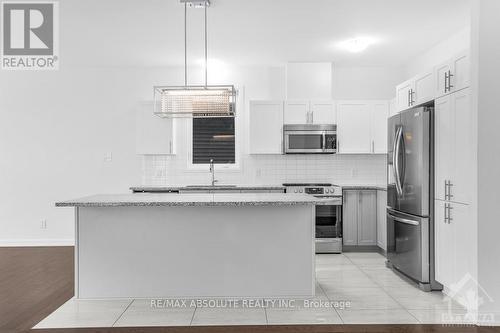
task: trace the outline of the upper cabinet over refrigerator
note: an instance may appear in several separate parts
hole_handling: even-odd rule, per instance
[[[446,62],[436,67],[436,93],[436,97],[440,97],[465,88],[469,87],[470,83],[470,55],[468,50],[458,55]]]

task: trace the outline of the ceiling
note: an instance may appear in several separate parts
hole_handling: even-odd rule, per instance
[[[402,65],[460,29],[468,25],[470,0],[256,0],[212,0],[212,5],[208,10],[209,57],[234,65],[277,65],[292,61],[330,61],[347,66],[397,66]],[[177,0],[66,0],[60,2],[61,61],[72,65],[115,66],[159,66],[182,65],[184,57],[183,24],[184,6]],[[203,57],[203,9],[188,9],[188,57],[191,65],[198,64]],[[337,47],[336,43],[358,36],[364,36],[376,39],[377,43],[361,53],[350,53]]]

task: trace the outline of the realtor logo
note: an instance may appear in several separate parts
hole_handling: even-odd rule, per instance
[[[2,39],[1,68],[11,70],[54,70],[58,69],[58,3],[53,1],[33,2],[5,1],[1,3],[2,11]]]

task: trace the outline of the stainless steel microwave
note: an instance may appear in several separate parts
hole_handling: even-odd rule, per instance
[[[337,134],[336,125],[284,125],[283,131],[284,135],[284,150],[285,154],[333,154],[337,152]]]

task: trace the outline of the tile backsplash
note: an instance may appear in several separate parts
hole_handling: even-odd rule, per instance
[[[229,170],[215,169],[215,178],[219,180],[219,184],[229,184],[242,185],[247,184],[270,185],[277,185],[287,182],[329,182],[341,185],[386,185],[386,155],[245,155],[241,160],[240,168],[236,170]],[[199,184],[210,184],[211,178],[208,167],[204,170],[189,170],[187,164],[187,160],[178,156],[162,155],[144,155],[142,169],[142,185],[176,185]]]

